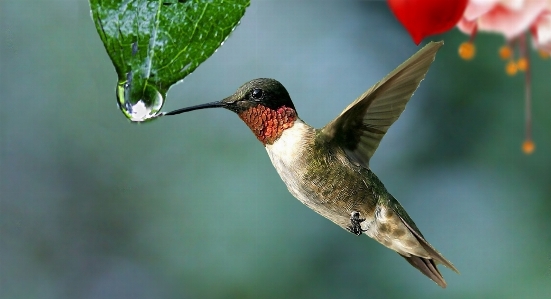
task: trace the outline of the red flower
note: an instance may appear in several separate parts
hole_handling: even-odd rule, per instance
[[[508,42],[499,51],[499,56],[506,61],[505,72],[512,76],[520,72],[525,72],[525,141],[521,149],[528,154],[534,152],[535,146],[532,140],[531,93],[530,59],[526,36],[531,34],[534,47],[539,50],[542,58],[548,58],[551,54],[551,0],[388,0],[388,4],[396,17],[408,31],[416,44],[420,43],[426,36],[445,32],[456,26],[463,32],[470,36],[470,40],[461,44],[459,48],[459,56],[466,60],[474,59],[476,48],[473,42],[478,31],[484,31],[502,34]]]
[[[507,62],[505,68],[507,74],[512,76],[525,71],[525,140],[521,148],[527,155],[534,151],[535,145],[532,139],[531,87],[530,60],[527,37],[531,32],[533,46],[539,50],[542,58],[548,57],[551,52],[551,0],[470,0],[462,18],[457,25],[460,30],[471,36],[470,41],[462,43],[459,49],[459,55],[464,59],[469,60],[473,58],[475,54],[474,38],[477,32],[485,31],[503,35],[508,43],[499,49],[499,56]]]
[[[467,5],[468,0],[387,0],[390,8],[396,17],[408,31],[416,44],[418,44],[428,35],[443,33],[456,26],[463,14]]]

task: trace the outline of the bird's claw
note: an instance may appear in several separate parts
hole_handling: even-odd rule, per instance
[[[350,219],[351,223],[352,224],[347,227],[348,230],[358,236],[362,234],[362,233],[366,231],[361,228],[361,223],[367,219],[363,218],[360,218],[360,213],[357,211],[353,211],[351,214]]]

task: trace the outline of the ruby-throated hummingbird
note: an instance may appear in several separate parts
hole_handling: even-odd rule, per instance
[[[241,86],[233,95],[220,101],[176,110],[162,115],[173,115],[199,109],[222,107],[237,113],[265,147],[272,162],[291,194],[308,207],[343,228],[357,235],[365,234],[398,253],[417,269],[444,288],[446,283],[435,264],[440,263],[457,272],[454,266],[427,242],[413,221],[401,205],[388,191],[369,167],[369,162],[385,133],[401,114],[411,96],[425,76],[443,42],[431,42],[363,94],[346,108],[338,117],[321,129],[315,129],[300,119],[288,93],[282,84],[273,79],[255,79]]]

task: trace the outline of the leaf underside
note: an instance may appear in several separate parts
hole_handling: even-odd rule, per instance
[[[251,0],[191,0],[187,1],[167,0],[162,1],[146,0],[90,0],[91,12],[97,30],[109,56],[115,67],[120,81],[132,76],[135,84],[142,86],[146,83],[154,86],[164,93],[172,85],[181,80],[196,69],[204,61],[214,53],[237,25]]]

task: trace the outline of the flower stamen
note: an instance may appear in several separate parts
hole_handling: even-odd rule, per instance
[[[518,67],[515,61],[511,59],[506,65],[505,69],[507,74],[507,75],[512,76],[516,75],[518,71]]]
[[[475,27],[468,41],[461,43],[458,49],[458,53],[460,57],[464,60],[471,60],[475,57],[476,53],[476,48],[474,44],[474,40],[478,31]]]
[[[513,55],[513,52],[510,46],[506,45],[503,45],[499,50],[499,57],[500,55],[501,59],[506,60],[511,59]]]
[[[516,63],[517,65],[518,70],[523,72],[527,71],[528,67],[528,61],[526,57],[522,57],[518,59]]]
[[[472,60],[474,57],[476,53],[476,48],[474,44],[470,41],[466,41],[468,42],[463,42],[460,46],[458,50],[459,55],[462,59],[467,60]]]
[[[531,97],[531,71],[528,66],[529,66],[529,52],[527,46],[527,42],[526,35],[520,35],[520,48],[521,56],[526,60],[525,83],[525,141],[523,142],[522,149],[525,154],[532,154],[535,149],[535,145],[532,139],[532,112],[531,108],[532,104]]]

